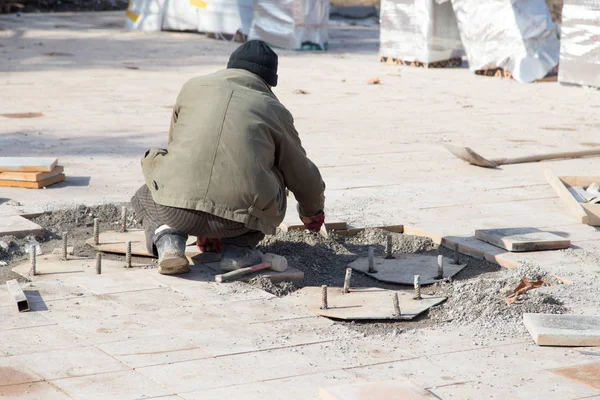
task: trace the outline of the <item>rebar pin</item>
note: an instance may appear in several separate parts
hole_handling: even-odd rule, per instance
[[[30,246],[30,259],[31,269],[31,273],[32,277],[37,275],[36,267],[37,259],[36,261],[37,255],[37,250],[35,245]]]
[[[62,258],[63,260],[67,260],[68,258],[68,232],[64,231],[62,235]]]
[[[392,236],[391,234],[388,234],[387,238],[386,249],[386,259],[394,259],[394,257],[392,251],[393,251]]]
[[[418,300],[422,300],[421,293],[420,277],[419,275],[415,275],[414,278],[414,285],[415,295],[414,299]]]
[[[459,246],[457,242],[454,247],[454,258],[453,263],[456,265],[460,264],[459,263]]]
[[[374,267],[374,249],[373,247],[369,247],[368,250],[368,272],[371,273],[375,273],[377,272]]]
[[[97,274],[101,274],[101,273],[102,253],[98,252],[96,255],[96,272]]]
[[[328,309],[327,289],[327,285],[322,285],[322,304],[321,309],[324,310]]]
[[[99,245],[99,222],[98,218],[94,218],[93,233],[94,244],[97,245]]]
[[[349,293],[350,286],[351,280],[352,270],[351,268],[347,268],[346,271],[345,278],[344,282],[343,293]]]
[[[127,241],[126,244],[126,268],[131,268],[132,266],[132,243],[131,241]]]
[[[401,310],[400,310],[398,294],[396,293],[394,293],[392,297],[394,310],[394,316],[398,317],[401,316]]]
[[[443,279],[443,264],[444,262],[443,255],[438,255],[438,272],[437,279]]]
[[[126,206],[122,206],[121,221],[121,232],[127,232],[127,208]]]

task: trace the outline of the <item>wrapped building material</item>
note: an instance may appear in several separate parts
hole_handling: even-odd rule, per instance
[[[244,37],[248,35],[252,21],[253,11],[253,0],[206,0],[207,5],[205,9],[198,13],[198,30],[204,32],[216,33],[218,37],[220,35],[232,36],[240,32]]]
[[[553,23],[545,0],[526,0],[522,1],[506,0],[452,0],[463,44],[467,54],[471,71],[500,68],[511,74],[514,79],[522,83],[528,83],[543,78],[558,65],[560,48],[556,27]]]
[[[198,15],[206,6],[206,2],[185,0],[165,0],[166,3],[162,25],[162,30],[185,31],[199,31],[198,19]],[[137,0],[141,2],[145,0]]]
[[[564,83],[600,87],[600,0],[565,0],[563,9],[562,20],[559,82]]]
[[[456,19],[450,1],[442,2],[431,0],[382,0],[380,14],[380,52],[381,60],[385,62],[410,63],[420,66],[460,66],[464,52]]]
[[[163,19],[167,0],[130,0],[126,13],[126,17],[125,28],[146,31],[160,31],[162,28]]]
[[[329,0],[254,0],[254,14],[248,40],[259,39],[273,46],[282,48],[299,50],[304,49],[326,49],[328,41],[329,5]]]

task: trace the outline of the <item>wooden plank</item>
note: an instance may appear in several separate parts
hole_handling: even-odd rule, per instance
[[[571,194],[561,179],[560,179],[549,169],[545,169],[544,171],[546,178],[550,184],[567,207],[571,212],[581,223],[588,224],[589,220],[588,216],[586,212],[581,206],[581,205]]]
[[[337,222],[325,222],[325,225],[328,231],[332,231],[343,230],[347,228],[347,222],[335,221]],[[279,229],[286,232],[293,230],[305,230],[305,226],[302,224],[289,224],[285,223],[280,224]]]
[[[20,238],[24,237],[28,235],[34,235],[43,233],[43,228],[39,225],[32,222],[20,216],[14,215],[10,216],[2,216],[0,219],[0,236],[6,236],[11,235]]]
[[[8,171],[13,172],[51,172],[56,166],[58,161],[57,158],[45,157],[0,157],[0,172],[4,172]]]
[[[64,172],[64,167],[60,166],[56,166],[52,171],[48,172],[0,172],[0,180],[18,181],[39,182],[51,178],[60,174]]]
[[[475,230],[475,238],[512,252],[521,252],[564,249],[570,247],[571,241],[555,234],[534,228],[505,228],[503,229],[491,229]]]
[[[404,233],[404,225],[392,225],[390,226],[380,226],[360,228],[351,228],[343,230],[335,231],[335,234],[342,236],[355,236],[359,233],[367,229],[379,229],[390,232],[395,233]]]
[[[6,282],[6,285],[9,293],[15,302],[17,306],[19,312],[29,311],[29,306],[28,301],[17,280],[10,280]]]
[[[388,400],[431,400],[439,398],[430,392],[416,385],[407,378],[399,377],[394,380],[362,383],[358,383],[343,385],[327,388],[319,387],[319,395],[321,400],[369,400],[373,399]]]
[[[37,182],[14,181],[8,180],[0,180],[0,187],[13,187],[34,189],[38,189],[50,186],[57,183],[63,182],[65,179],[65,174],[60,174],[53,177]]]

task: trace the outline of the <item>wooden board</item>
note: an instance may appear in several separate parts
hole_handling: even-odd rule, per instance
[[[575,366],[550,370],[552,372],[558,375],[577,383],[583,384],[596,390],[600,390],[600,362],[595,362]]]
[[[58,161],[56,158],[46,157],[0,157],[0,172],[10,171],[13,172],[51,172],[56,166]]]
[[[576,200],[568,189],[569,186],[585,186],[595,182],[600,182],[600,177],[558,177],[549,169],[545,169],[545,174],[548,181],[563,202],[579,222],[595,226],[600,226],[600,204],[584,204],[580,203]]]
[[[19,312],[29,311],[29,305],[28,301],[17,280],[10,280],[6,282],[7,289],[10,295],[13,299],[16,305]]]
[[[407,379],[402,377],[397,377],[396,379],[387,381],[367,382],[342,385],[327,388],[319,387],[319,395],[321,400],[371,400],[375,399],[386,400],[430,400],[439,399],[438,397]]]
[[[325,225],[328,232],[331,231],[343,230],[347,228],[347,222],[326,222]],[[286,232],[293,230],[305,230],[305,226],[302,224],[289,224],[285,223],[280,224],[279,229]]]
[[[600,316],[567,315],[565,314],[538,314],[526,313],[523,317],[523,321],[527,329],[536,343],[541,346],[600,346]]]
[[[430,308],[445,301],[445,297],[423,295],[421,300],[413,299],[414,293],[410,291],[396,291],[379,288],[351,288],[349,293],[342,293],[342,288],[336,287],[328,287],[328,309],[321,309],[322,301],[322,287],[305,287],[288,296],[292,296],[289,300],[298,305],[304,306],[310,311],[318,315],[335,319],[350,320],[409,320],[413,319]],[[398,294],[401,316],[394,315],[393,297],[394,293]]]
[[[408,285],[414,285],[414,275],[419,275],[421,280],[422,285],[432,284],[438,281],[437,276],[438,267],[437,256],[418,254],[402,254],[394,253],[395,259],[386,259],[378,257],[374,257],[374,266],[377,272],[373,273],[368,273],[368,258],[359,258],[347,266],[368,275],[375,279],[384,282]],[[444,262],[443,277],[447,279],[453,277],[461,271],[467,264],[453,264],[451,259],[444,258]]]
[[[380,226],[364,228],[347,228],[349,229],[335,231],[335,234],[342,236],[355,236],[361,232],[367,229],[379,229],[394,233],[404,233],[404,225],[392,225],[390,226]]]
[[[36,182],[32,182],[9,180],[0,180],[0,187],[14,187],[34,189],[38,189],[50,186],[57,183],[63,182],[65,179],[65,174],[60,174],[53,177],[48,178],[41,181]]]
[[[39,182],[56,176],[64,172],[64,168],[61,166],[56,166],[52,171],[48,172],[0,172],[0,180],[16,181]]]
[[[493,229],[475,230],[475,238],[512,252],[520,252],[565,249],[571,246],[571,241],[555,234],[534,228],[507,228],[503,229]]]
[[[29,235],[34,235],[43,233],[43,228],[39,225],[32,222],[20,216],[14,215],[9,216],[4,216],[0,217],[0,236],[6,236],[10,235],[14,236],[18,238],[22,238]]]

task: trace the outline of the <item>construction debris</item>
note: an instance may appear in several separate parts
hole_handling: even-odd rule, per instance
[[[549,282],[542,280],[538,280],[531,282],[525,277],[523,277],[519,285],[514,289],[510,295],[505,298],[505,302],[509,305],[512,304],[519,299],[519,296],[523,294],[532,289],[538,288],[544,285],[550,285]]]

